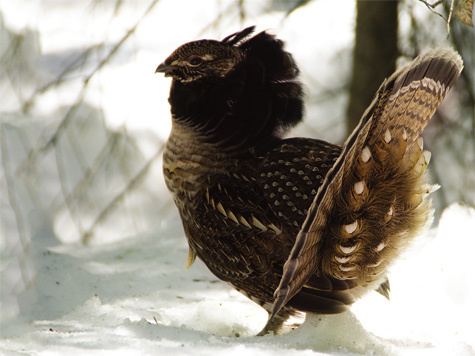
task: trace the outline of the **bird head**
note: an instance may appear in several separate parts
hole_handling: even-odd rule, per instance
[[[264,31],[252,37],[248,36],[254,31],[254,27],[250,27],[232,34],[220,41],[212,40],[200,40],[187,43],[179,47],[161,64],[157,67],[156,72],[164,73],[166,77],[173,78],[169,99],[173,121],[194,127],[194,132],[199,132],[201,137],[212,143],[219,142],[220,146],[248,148],[262,144],[282,134],[302,120],[303,111],[302,88],[298,78],[299,71],[290,54],[285,51],[283,42]]]
[[[156,72],[164,73],[166,77],[171,77],[184,83],[197,81],[203,78],[220,78],[225,77],[241,59],[240,50],[217,41],[209,40],[202,40],[187,43],[183,45],[176,50],[161,64],[157,67]]]
[[[223,78],[243,59],[243,52],[234,45],[253,31],[255,27],[249,27],[242,31],[229,36],[221,41],[209,40],[200,40],[187,43],[178,48],[161,64],[157,67],[156,72],[164,73],[166,77],[171,77],[183,83],[194,82],[204,78],[210,79]]]

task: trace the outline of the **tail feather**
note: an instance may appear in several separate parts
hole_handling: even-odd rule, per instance
[[[270,319],[304,286],[312,275],[320,274],[331,280],[351,281],[355,291],[362,288],[378,288],[384,281],[387,268],[411,239],[422,231],[431,222],[432,212],[427,194],[432,190],[425,173],[431,154],[424,150],[419,136],[462,70],[462,60],[456,52],[450,49],[434,49],[420,56],[407,66],[400,69],[384,82],[355,130],[344,145],[341,155],[327,175],[316,196],[285,266],[281,282],[275,293],[275,300]],[[388,289],[383,289],[387,295]]]

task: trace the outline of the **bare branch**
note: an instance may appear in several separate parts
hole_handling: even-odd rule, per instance
[[[55,144],[54,149],[55,157],[56,161],[56,165],[59,178],[61,191],[64,198],[69,196],[67,187],[66,186],[66,176],[63,161],[59,151],[59,148]],[[80,236],[84,230],[82,225],[80,216],[77,210],[78,209],[74,209],[74,203],[71,199],[66,199],[66,205],[71,217],[74,222]]]
[[[82,103],[88,87],[88,83],[96,73],[102,69],[104,65],[108,63],[112,57],[116,54],[118,50],[135,31],[142,21],[159,1],[160,0],[154,0],[136,23],[116,44],[108,54],[84,80],[84,85],[74,103],[70,108],[64,117],[54,133],[48,141],[44,145],[40,140],[35,147],[31,149],[27,156],[19,166],[15,172],[16,177],[20,175],[38,158],[37,155],[38,152],[46,153],[56,142],[59,137],[69,124],[80,104]],[[43,92],[46,90],[42,87],[39,91]],[[27,105],[31,105],[31,98],[27,103]],[[60,78],[65,74],[61,73]],[[86,50],[88,53],[91,49]],[[47,85],[48,89],[51,85]]]
[[[428,3],[426,0],[418,0],[421,2],[432,12],[437,15],[444,19],[444,21],[448,22],[446,18],[441,14],[434,10],[437,6],[442,4],[443,2],[443,0],[441,0],[437,1],[433,4]]]
[[[421,2],[432,12],[445,20],[447,27],[447,38],[449,37],[450,33],[450,23],[452,16],[453,11],[454,3],[455,0],[451,0],[450,5],[450,10],[448,16],[448,18],[446,18],[441,14],[434,10],[437,6],[443,4],[444,1],[442,0],[437,1],[433,4],[428,3],[426,0],[418,0]]]
[[[115,196],[100,213],[88,229],[82,236],[81,241],[86,244],[89,243],[92,236],[94,230],[96,226],[108,216],[114,209],[117,205],[127,194],[137,187],[140,182],[142,181],[152,164],[162,153],[165,147],[164,143],[159,148],[156,153],[152,156],[140,170],[127,184],[120,193]]]
[[[9,202],[14,213],[22,252],[23,255],[29,255],[30,245],[27,239],[26,232],[26,227],[17,197],[15,193],[16,189],[15,186],[15,181],[11,173],[10,161],[7,147],[5,133],[3,127],[0,130],[0,138],[1,155],[4,171]],[[26,288],[31,282],[28,278],[27,271],[26,258],[18,258],[22,280]]]
[[[447,38],[449,38],[450,32],[450,22],[452,17],[454,5],[454,0],[451,1],[450,9],[447,21]]]

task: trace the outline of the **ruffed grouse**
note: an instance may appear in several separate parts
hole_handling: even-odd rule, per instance
[[[203,40],[186,43],[173,52],[156,70],[173,79],[169,99],[172,116],[172,129],[164,153],[163,166],[166,183],[173,196],[181,217],[190,248],[187,266],[198,256],[218,278],[227,282],[267,310],[271,316],[261,335],[278,328],[294,310],[325,314],[340,313],[367,291],[376,290],[387,296],[390,290],[386,277],[388,267],[411,240],[430,224],[432,216],[428,195],[434,188],[429,183],[425,172],[431,154],[423,149],[421,133],[462,70],[462,61],[457,53],[449,49],[431,50],[396,72],[382,84],[357,127],[343,146],[308,138],[282,138],[283,134],[302,120],[303,109],[302,88],[298,78],[299,71],[290,54],[283,49],[283,42],[264,32],[249,38],[255,27],[249,27],[220,41]]]

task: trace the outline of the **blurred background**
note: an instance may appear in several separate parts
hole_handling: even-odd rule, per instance
[[[443,186],[433,195],[437,218],[445,207],[454,202],[475,206],[475,58],[474,53],[473,0],[454,1],[448,33],[447,21],[452,1],[442,1],[434,6],[422,0],[381,1],[321,0],[129,0],[0,0],[0,174],[1,218],[0,233],[2,314],[16,314],[16,297],[36,283],[35,253],[44,253],[40,247],[64,244],[103,244],[131,238],[144,231],[165,231],[169,221],[179,219],[171,197],[166,190],[161,170],[161,155],[171,124],[167,99],[170,80],[154,74],[155,68],[180,44],[202,38],[220,39],[247,26],[256,25],[258,31],[267,30],[282,39],[300,67],[306,94],[306,120],[292,135],[318,138],[342,144],[357,122],[385,77],[427,48],[449,46],[459,50],[466,68],[424,133],[425,148],[433,152],[429,170],[433,181]]]

